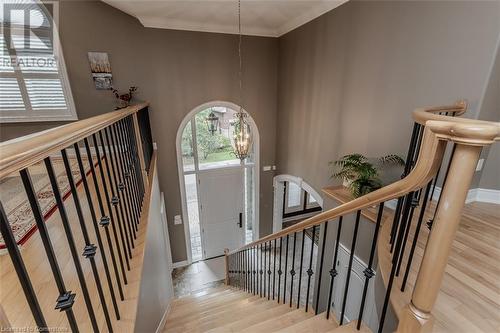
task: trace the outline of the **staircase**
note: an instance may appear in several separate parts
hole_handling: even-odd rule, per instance
[[[184,332],[209,332],[213,333],[234,332],[301,332],[356,332],[356,323],[352,322],[347,325],[339,327],[338,323],[334,317],[327,319],[325,313],[315,315],[313,311],[306,312],[301,308],[287,304],[281,304],[275,301],[226,286],[225,287],[213,288],[174,301],[163,332],[167,333]],[[366,327],[362,327],[361,332],[370,332]]]
[[[432,313],[442,281],[453,240],[456,234],[465,200],[482,147],[500,140],[500,123],[496,123],[456,118],[466,112],[467,104],[462,101],[455,105],[414,110],[415,121],[404,172],[401,180],[288,227],[235,250],[225,250],[226,270],[226,287],[212,289],[174,301],[163,332],[361,332],[432,332],[434,320]],[[424,222],[424,214],[431,190],[436,184],[441,169],[445,170],[444,185],[430,223],[431,233],[419,262],[412,267],[418,237],[409,238],[410,229],[417,227],[416,235]],[[361,215],[367,210],[374,210],[374,228],[368,238],[359,235]],[[374,287],[376,275],[381,273],[384,290],[377,301],[368,296]],[[369,258],[360,274],[358,251],[361,245],[370,246]],[[449,165],[441,165],[448,147],[451,151]],[[389,211],[385,204],[397,199],[397,206]],[[397,318],[386,319],[391,307]],[[375,261],[377,245],[379,249],[379,262]],[[407,294],[406,299],[400,296],[403,291]],[[358,272],[353,280],[356,264]],[[345,263],[340,265],[341,255]]]

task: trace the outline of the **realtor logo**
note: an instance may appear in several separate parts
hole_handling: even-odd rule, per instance
[[[58,2],[46,2],[42,3],[37,1],[9,1],[1,0],[0,19],[2,23],[2,29],[3,41],[9,54],[23,55],[44,54],[54,54],[54,28],[55,16],[58,12]],[[1,53],[5,52],[4,47]]]

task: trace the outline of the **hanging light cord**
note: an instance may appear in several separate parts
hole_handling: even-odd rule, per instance
[[[242,112],[242,60],[242,55],[241,48],[242,42],[241,21],[241,0],[238,0],[238,31],[239,35],[238,46],[239,68],[239,90],[240,108],[240,112]]]

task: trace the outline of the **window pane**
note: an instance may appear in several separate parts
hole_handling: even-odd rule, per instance
[[[247,167],[244,169],[245,185],[245,219],[246,223],[245,234],[245,243],[250,243],[253,239],[254,208],[254,186],[253,167]]]
[[[194,160],[194,155],[193,142],[191,126],[191,121],[189,121],[184,129],[182,136],[181,146],[181,150],[183,163],[183,171],[195,171]]]
[[[44,110],[48,109],[55,110],[67,109],[67,106],[60,79],[25,79],[26,86],[28,94],[33,110]]]
[[[235,165],[239,165],[240,163],[239,159],[234,155],[229,136],[229,131],[226,131],[221,128],[213,134],[209,132],[206,120],[210,112],[214,112],[217,117],[222,118],[223,114],[214,109],[208,109],[198,113],[195,117],[197,146],[198,150],[199,169],[205,169]]]
[[[290,207],[299,206],[301,203],[301,188],[296,184],[292,182],[287,182],[287,197],[288,205],[286,206]]]
[[[10,57],[3,34],[1,35],[0,36],[0,73],[12,73],[15,71],[14,70],[11,64]]]
[[[21,111],[25,109],[25,107],[19,86],[16,78],[0,78],[0,111],[5,111],[10,110]]]
[[[185,181],[186,199],[188,214],[188,219],[190,235],[191,246],[192,256],[192,260],[195,261],[202,259],[202,249],[200,229],[200,225],[198,203],[198,199],[196,179],[196,175],[190,174],[185,176]]]

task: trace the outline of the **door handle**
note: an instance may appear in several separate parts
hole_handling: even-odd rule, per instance
[[[243,222],[243,215],[240,211],[239,216],[239,223],[238,221],[239,228],[242,228]]]

